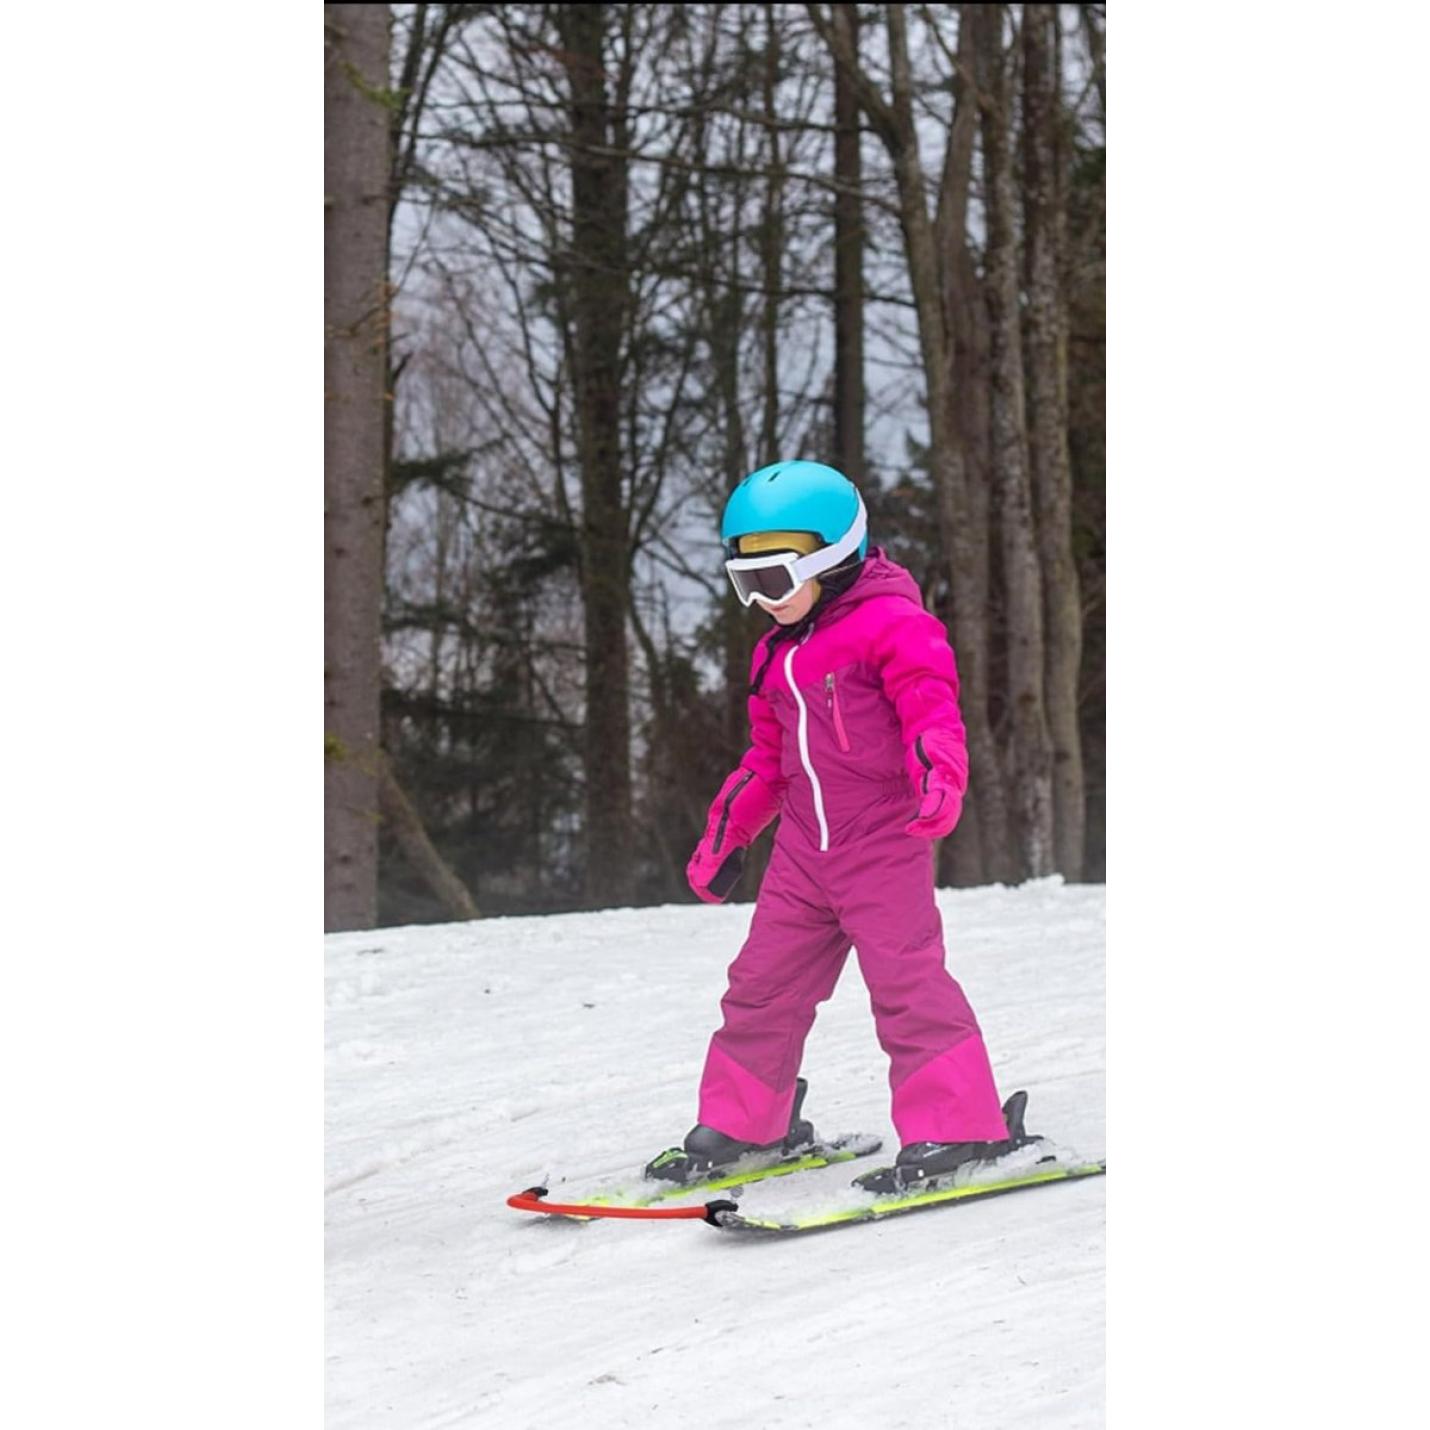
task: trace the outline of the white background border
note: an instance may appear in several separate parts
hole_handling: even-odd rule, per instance
[[[1423,11],[1257,4],[1212,8],[1117,6],[1111,18],[1109,321],[1110,1424],[1408,1424],[1409,1379],[1423,1353],[1426,784],[1426,257]],[[97,1424],[136,1413],[147,1426],[312,1425],[321,1419],[321,777],[317,753],[321,662],[321,92],[317,12],[272,5],[218,12],[179,6],[18,12],[10,21],[10,413],[6,518],[8,906],[4,1029],[10,1397],[30,1410],[11,1423]]]

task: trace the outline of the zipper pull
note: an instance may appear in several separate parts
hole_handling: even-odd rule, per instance
[[[829,710],[832,717],[837,741],[841,751],[848,753],[851,747],[837,699],[835,674],[831,671],[826,677],[825,685]]]

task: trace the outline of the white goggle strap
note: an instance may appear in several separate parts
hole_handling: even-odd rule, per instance
[[[856,551],[864,539],[867,528],[867,513],[862,497],[858,497],[858,508],[853,522],[844,535],[835,543],[794,561],[792,569],[797,581],[803,582],[837,566]]]

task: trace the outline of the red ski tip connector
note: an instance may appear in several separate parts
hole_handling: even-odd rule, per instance
[[[590,1204],[561,1204],[547,1201],[548,1189],[541,1187],[533,1187],[507,1198],[507,1206],[517,1210],[555,1216],[582,1218],[606,1218],[711,1220],[711,1213],[706,1205],[667,1208]]]

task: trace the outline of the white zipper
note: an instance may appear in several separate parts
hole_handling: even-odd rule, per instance
[[[816,815],[820,830],[820,852],[828,852],[829,838],[821,787],[810,757],[808,739],[808,714],[805,702],[799,691],[794,678],[793,663],[796,647],[792,646],[786,658],[785,667],[786,680],[798,706],[798,743],[802,764],[811,782]]]

